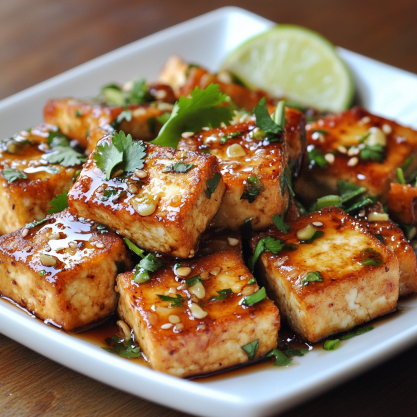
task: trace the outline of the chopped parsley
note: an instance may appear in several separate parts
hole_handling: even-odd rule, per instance
[[[248,356],[249,361],[253,360],[256,354],[259,347],[259,340],[255,340],[243,346],[242,345],[242,349]]]
[[[308,348],[294,349],[288,346],[284,353],[287,356],[296,356],[301,357],[308,353],[309,351],[309,349]]]
[[[384,160],[385,156],[385,150],[383,146],[378,144],[373,145],[369,145],[365,144],[365,146],[361,149],[359,153],[360,159],[366,161],[370,160],[374,162],[381,162]]]
[[[266,103],[266,99],[264,96],[258,103],[255,108],[254,111],[256,121],[256,125],[263,131],[270,135],[275,136],[284,131],[285,129],[285,101],[280,101],[277,105],[276,110],[272,118],[269,113]]]
[[[323,152],[319,149],[312,146],[309,146],[307,150],[307,155],[310,169],[317,165],[318,166],[322,169],[326,168],[328,164],[324,156]]]
[[[219,301],[223,300],[227,298],[227,294],[231,294],[233,293],[231,289],[229,288],[225,289],[219,291],[215,291],[219,294],[218,296],[214,296],[209,299],[209,301]]]
[[[131,339],[125,340],[120,339],[118,336],[112,336],[114,337],[104,339],[106,343],[109,347],[107,348],[103,347],[103,349],[110,353],[118,355],[125,358],[140,358],[142,354],[140,349],[141,348],[132,344]]]
[[[177,307],[181,306],[184,300],[179,294],[176,294],[176,297],[167,296],[163,295],[157,294],[159,298],[163,301],[167,301],[170,302],[170,306],[173,307]]]
[[[223,123],[229,126],[233,116],[233,110],[228,106],[221,106],[226,100],[226,95],[220,92],[219,85],[215,84],[211,84],[205,89],[200,89],[197,87],[190,93],[192,98],[181,97],[175,105],[169,119],[163,126],[159,133],[157,138],[151,142],[156,145],[167,146],[176,148],[183,132],[195,132],[199,131],[206,126],[214,128],[218,127]]]
[[[264,189],[262,182],[261,182],[257,176],[252,176],[247,178],[245,186],[244,191],[240,198],[241,200],[246,199],[247,199],[249,203],[253,203],[257,197]]]
[[[285,366],[289,365],[292,361],[292,359],[287,356],[287,355],[278,349],[273,349],[273,350],[269,352],[266,356],[266,357],[270,357],[275,356],[276,362],[275,360],[274,366]]]
[[[381,243],[385,243],[385,238],[380,234],[374,234],[374,237],[378,239]]]
[[[144,269],[149,272],[154,272],[161,268],[164,264],[161,260],[156,257],[151,253],[149,253],[139,262],[138,266]]]
[[[2,176],[9,182],[7,183],[12,183],[17,180],[20,179],[27,179],[27,176],[22,171],[16,170],[12,168],[6,168],[1,171]]]
[[[383,263],[383,258],[381,254],[372,248],[367,248],[363,250],[362,250],[360,254],[361,258],[361,263],[365,266],[381,266]]]
[[[187,164],[182,162],[178,162],[167,166],[162,169],[162,172],[167,173],[186,173],[196,166],[192,164]]]
[[[323,282],[323,277],[322,277],[320,272],[316,271],[315,272],[311,272],[306,275],[306,276],[302,281],[302,285],[305,286],[307,285],[311,282]]]
[[[155,100],[149,92],[148,87],[144,79],[138,79],[133,81],[133,85],[131,91],[123,91],[119,85],[115,84],[110,84],[103,87],[101,91],[101,99],[109,105],[120,106],[124,106],[130,104],[143,104]]]
[[[109,187],[104,190],[103,195],[100,199],[102,201],[107,201],[110,199],[112,200],[121,193],[121,190]]]
[[[232,132],[231,134],[225,135],[220,138],[220,144],[225,144],[229,138],[230,139],[238,136],[242,133],[240,132]]]
[[[340,339],[335,339],[333,340],[328,340],[324,343],[323,348],[328,351],[332,351],[335,350],[340,347]]]
[[[63,134],[60,130],[53,132],[49,132],[47,144],[48,144],[51,150],[44,155],[43,159],[52,164],[59,164],[65,167],[69,167],[83,163],[87,160],[86,156],[77,150],[76,147],[72,146],[70,141],[68,137]]]
[[[264,287],[263,287],[255,293],[252,294],[244,297],[242,303],[243,305],[248,306],[252,306],[257,303],[260,302],[266,298],[266,292]]]
[[[59,194],[48,204],[50,204],[52,208],[47,210],[49,214],[58,213],[68,208],[68,200],[67,202],[68,197],[68,193],[69,192],[65,191],[61,194]]]
[[[273,215],[273,223],[277,228],[280,231],[284,234],[287,234],[291,227],[291,226],[285,223],[284,218],[285,215],[283,214],[279,215]]]
[[[75,113],[75,117],[81,117],[82,115],[79,109],[77,109]]]
[[[122,130],[121,132],[115,132],[111,139],[111,143],[104,143],[97,146],[97,150],[94,154],[94,159],[97,165],[106,175],[106,179],[109,180],[115,168],[121,169],[125,172],[132,172],[138,169],[142,169],[144,165],[144,160],[146,156],[146,146],[141,142],[133,142],[132,138],[130,134],[126,135]]]
[[[119,125],[123,120],[126,120],[128,122],[130,122],[132,119],[133,115],[131,110],[123,110],[118,116],[116,120],[116,121]]]
[[[249,262],[250,271],[253,273],[257,261],[263,252],[271,252],[275,254],[281,251],[285,247],[285,243],[277,239],[275,239],[270,236],[266,236],[266,237],[260,240],[256,246],[254,254],[251,258]]]
[[[348,182],[347,181],[339,180],[337,183],[338,190],[340,195],[341,203],[344,203],[364,193],[368,190],[364,187],[359,186]]]
[[[151,253],[145,256],[142,254],[140,254],[140,249],[138,248],[133,249],[134,244],[131,241],[129,245],[125,239],[125,241],[131,250],[142,258],[140,262],[135,267],[136,271],[134,277],[134,281],[140,284],[149,281],[150,277],[150,273],[155,272],[159,269],[165,265],[161,260],[156,257]]]
[[[220,173],[216,172],[213,177],[209,180],[207,182],[207,187],[205,191],[205,194],[208,199],[210,199],[212,194],[215,190],[222,177]]]

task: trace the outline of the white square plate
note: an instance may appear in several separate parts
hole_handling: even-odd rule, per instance
[[[260,416],[279,412],[345,380],[405,348],[417,339],[417,322],[415,316],[417,300],[407,300],[400,305],[407,307],[402,313],[363,336],[345,342],[341,348],[333,352],[313,351],[304,357],[294,360],[297,364],[282,368],[272,366],[258,371],[202,383],[180,379],[154,371],[109,354],[98,347],[35,320],[6,301],[0,298],[0,332],[45,356],[79,372],[130,393],[164,405],[198,415],[215,416]],[[0,102],[0,137],[9,136],[24,128],[38,124],[42,119],[42,107],[49,98],[66,96],[87,97],[96,95],[101,86],[113,81],[124,82],[139,75],[153,81],[168,56],[175,53],[190,62],[195,62],[215,71],[229,51],[248,38],[272,26],[272,22],[238,8],[223,8],[155,34],[119,49],[15,95]],[[340,53],[352,69],[362,103],[368,110],[417,128],[417,76],[372,60],[340,48]]]

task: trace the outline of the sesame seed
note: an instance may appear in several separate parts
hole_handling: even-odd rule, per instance
[[[191,272],[192,271],[190,267],[181,267],[176,269],[176,274],[181,277],[185,277],[189,275]]]
[[[390,134],[392,131],[392,127],[390,125],[386,124],[385,123],[382,127],[383,132],[387,134]]]
[[[321,222],[316,221],[318,222],[312,222],[312,225],[316,227],[322,227],[323,225],[323,223]]]
[[[156,90],[155,97],[156,99],[161,100],[165,98],[166,96],[166,91],[162,90],[158,90],[157,92]]]
[[[96,245],[97,248],[101,249],[105,247],[105,246],[102,242],[98,242]]]
[[[204,131],[208,131],[212,129],[209,127],[203,127],[202,130]]]
[[[352,167],[357,165],[359,161],[357,157],[354,157],[350,159],[347,164],[348,166]]]
[[[169,322],[175,324],[180,322],[180,320],[179,316],[175,315],[170,315],[168,319],[169,319]]]
[[[347,151],[348,156],[354,156],[360,153],[359,149],[355,147],[351,147],[348,151],[348,153]]]
[[[134,173],[136,177],[137,177],[141,179],[146,178],[148,174],[147,173],[146,171],[138,169],[136,169]]]
[[[167,323],[165,324],[164,324],[160,327],[163,329],[169,329],[174,325],[171,323]]]
[[[333,164],[335,160],[335,156],[333,154],[329,153],[326,153],[324,157],[327,162],[331,164]]]
[[[229,245],[233,247],[238,245],[239,244],[239,240],[235,238],[231,237],[227,237]]]
[[[369,116],[366,116],[362,118],[359,122],[359,124],[362,124],[369,123],[371,120]]]
[[[181,136],[184,138],[189,138],[194,135],[194,132],[183,132]]]
[[[69,242],[69,248],[74,249],[78,248],[77,247],[77,243],[75,242]]]
[[[23,229],[22,233],[22,237],[24,238],[28,236],[29,232],[29,229],[25,228],[26,229]]]
[[[220,267],[217,267],[213,268],[210,272],[211,275],[217,276],[219,273],[221,269]]]
[[[341,145],[337,147],[337,149],[340,153],[345,154],[347,153],[347,150],[345,146]]]

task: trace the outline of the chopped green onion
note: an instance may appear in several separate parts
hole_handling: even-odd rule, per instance
[[[406,183],[406,181],[404,177],[403,169],[401,168],[397,168],[396,171],[397,177],[399,184],[405,185]]]
[[[323,348],[328,351],[332,351],[335,350],[340,347],[340,340],[338,339],[334,339],[336,340],[328,340],[324,343]]]
[[[246,306],[252,306],[257,303],[265,299],[266,297],[266,292],[264,287],[263,287],[255,293],[251,295],[247,296],[243,298],[242,304]]]

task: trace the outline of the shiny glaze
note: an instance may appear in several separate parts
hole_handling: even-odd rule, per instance
[[[395,183],[392,183],[388,194],[388,211],[393,220],[399,223],[410,225],[417,225],[417,187],[408,184],[404,185]]]

